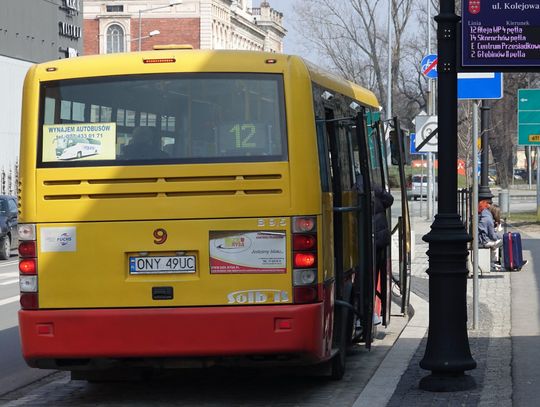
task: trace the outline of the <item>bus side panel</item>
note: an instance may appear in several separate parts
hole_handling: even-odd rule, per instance
[[[21,128],[20,153],[19,174],[19,223],[26,223],[35,220],[37,209],[37,202],[35,193],[36,189],[36,167],[38,123],[39,101],[39,89],[37,79],[37,67],[33,65],[28,72],[25,78],[23,90],[23,98]]]

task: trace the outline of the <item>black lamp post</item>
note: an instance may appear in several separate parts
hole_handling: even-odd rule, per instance
[[[421,389],[432,391],[455,391],[468,389],[476,386],[473,376],[465,375],[465,371],[476,368],[476,363],[471,356],[467,331],[467,312],[466,295],[467,275],[466,260],[468,255],[467,244],[471,239],[464,226],[457,211],[457,68],[456,41],[458,17],[455,13],[455,0],[440,0],[440,14],[435,18],[438,24],[437,32],[438,44],[438,119],[439,136],[438,212],[428,234],[422,239],[429,243],[429,267],[427,271],[429,278],[429,325],[427,345],[424,356],[420,363],[421,367],[432,372],[421,380],[419,385]]]

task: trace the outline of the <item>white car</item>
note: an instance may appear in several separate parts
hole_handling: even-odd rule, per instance
[[[412,200],[416,200],[419,198],[427,198],[427,189],[428,185],[427,181],[428,179],[427,175],[413,175],[411,179],[410,185],[407,185],[407,196],[409,200],[414,199]],[[435,199],[437,199],[438,195],[437,177],[435,177],[434,185],[435,195]]]

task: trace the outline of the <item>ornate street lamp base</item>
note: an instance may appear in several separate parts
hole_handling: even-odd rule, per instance
[[[476,387],[476,382],[474,377],[461,373],[458,374],[454,373],[433,373],[422,378],[419,384],[419,389],[432,392],[449,392],[464,391],[472,389]]]

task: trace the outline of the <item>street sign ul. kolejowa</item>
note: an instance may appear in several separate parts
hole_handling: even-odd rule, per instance
[[[505,67],[513,69],[540,66],[540,0],[462,0],[462,47],[461,64],[463,68],[486,67],[496,67],[495,70],[504,71]]]
[[[518,125],[518,145],[529,145],[540,146],[540,89],[518,89],[518,117],[517,121]]]

